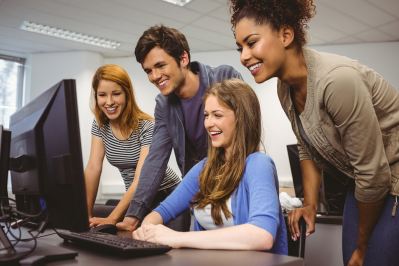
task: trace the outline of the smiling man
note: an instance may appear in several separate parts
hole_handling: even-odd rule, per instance
[[[149,213],[161,199],[155,198],[173,148],[181,173],[184,175],[190,170],[192,166],[206,156],[207,148],[207,134],[203,126],[204,114],[202,98],[206,89],[214,83],[227,79],[236,78],[242,79],[240,73],[230,66],[224,65],[215,68],[196,62],[191,62],[189,45],[184,35],[178,30],[161,25],[152,27],[145,31],[138,41],[135,50],[136,60],[141,64],[143,69],[147,74],[149,81],[159,89],[160,93],[156,99],[154,132],[151,147],[142,169],[138,186],[123,222],[118,224],[119,228],[132,231],[136,228],[145,215]],[[180,230],[188,230],[190,225],[188,212],[184,217],[177,218],[175,223],[180,225]]]

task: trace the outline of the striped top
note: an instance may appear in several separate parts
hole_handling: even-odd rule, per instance
[[[127,140],[119,140],[113,133],[110,124],[106,123],[101,129],[99,126],[94,118],[92,125],[91,134],[101,138],[104,144],[106,157],[110,164],[119,169],[125,185],[126,191],[132,183],[139,158],[141,148],[151,144],[154,122],[149,120],[140,120],[139,122],[138,129],[131,134]],[[169,166],[167,168],[164,179],[161,183],[159,190],[167,189],[176,185],[182,180]]]

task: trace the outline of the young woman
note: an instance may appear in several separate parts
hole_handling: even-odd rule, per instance
[[[261,119],[259,102],[253,90],[245,83],[238,79],[223,81],[212,86],[204,95],[204,123],[209,139],[208,156],[190,170],[176,190],[151,213],[145,218],[141,227],[132,233],[134,238],[169,245],[175,248],[187,247],[205,249],[267,250],[280,254],[287,254],[287,244],[285,224],[278,198],[278,186],[276,170],[272,159],[263,153],[259,152],[261,137]],[[189,207],[192,208],[195,221],[194,232],[177,232],[169,229],[162,225]]]
[[[294,239],[299,235],[298,220],[303,216],[307,224],[307,234],[314,232],[321,169],[333,169],[336,173],[344,175],[354,183],[347,193],[343,221],[343,253],[345,265],[398,265],[397,251],[399,246],[399,216],[396,212],[399,192],[399,92],[373,70],[351,59],[333,54],[321,53],[305,47],[305,28],[307,23],[314,14],[315,7],[312,0],[255,0],[239,1],[231,0],[232,22],[240,56],[241,63],[248,68],[257,83],[261,83],[273,77],[278,77],[278,93],[281,104],[291,123],[299,145],[304,188],[304,207],[294,210],[289,217],[289,227]]]
[[[138,184],[140,171],[149,149],[153,132],[153,118],[139,109],[134,96],[132,84],[127,72],[117,65],[109,64],[98,68],[92,80],[93,94],[93,105],[92,109],[95,116],[92,126],[92,137],[89,161],[85,170],[87,202],[91,227],[103,224],[115,224],[122,219]],[[103,164],[104,156],[106,156],[110,164],[118,168],[125,184],[126,192],[112,212],[106,218],[93,217],[93,207],[96,196]],[[159,202],[165,198],[181,180],[172,170],[168,168],[155,201]]]

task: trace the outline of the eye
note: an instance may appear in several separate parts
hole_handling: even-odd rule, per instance
[[[236,50],[237,51],[240,53],[242,53],[243,48],[241,47],[237,47]]]
[[[205,119],[209,117],[209,114],[208,113],[204,113],[204,117]]]
[[[248,41],[247,46],[248,44],[248,47],[252,48],[256,43],[256,41]]]

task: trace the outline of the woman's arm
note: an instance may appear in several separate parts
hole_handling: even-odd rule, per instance
[[[142,223],[143,224],[155,224],[153,225],[159,224],[163,224],[163,219],[161,215],[157,212],[155,211],[153,211],[147,215],[144,219]]]
[[[357,265],[363,261],[365,252],[370,235],[381,213],[384,198],[390,189],[391,174],[388,159],[386,155],[380,126],[372,99],[371,89],[359,72],[351,68],[342,67],[335,70],[330,75],[331,81],[325,90],[324,99],[327,111],[331,117],[340,135],[342,146],[353,169],[356,184],[355,191],[355,196],[359,210],[359,217],[357,247],[348,265]]]
[[[179,232],[168,228],[165,226],[160,224],[156,225],[152,224],[143,224],[143,226],[133,232],[133,238],[147,241],[169,245],[175,248],[185,247],[203,249],[217,249],[240,250],[268,250],[272,248],[273,242],[273,238],[271,234],[265,230],[251,224],[245,224],[213,230],[204,231]]]
[[[315,223],[318,201],[319,192],[321,181],[321,176],[320,172],[315,163],[311,160],[301,160],[300,165],[302,174],[302,178],[304,197],[304,207],[295,209],[290,212],[288,218],[288,227],[291,233],[293,240],[296,240],[300,235],[299,222],[298,224],[300,218],[303,217],[307,225],[306,235],[309,235],[315,231]]]
[[[133,181],[117,205],[109,215],[108,217],[104,218],[100,218],[96,217],[90,220],[91,224],[95,225],[106,224],[115,224],[119,222],[124,215],[128,207],[136,189],[139,181],[139,178],[144,161],[148,154],[149,146],[142,146],[137,164],[135,173]],[[132,217],[133,220],[129,223],[129,227],[134,226],[133,224],[137,225],[139,221]],[[119,224],[118,227],[125,230],[133,230],[133,228],[125,228],[125,224]]]
[[[96,136],[92,135],[91,142],[91,146],[89,160],[84,172],[85,178],[86,191],[87,203],[89,217],[90,219],[93,215],[92,211],[95,200],[97,194],[99,183],[102,170],[102,166],[105,153],[104,145],[101,138]]]

